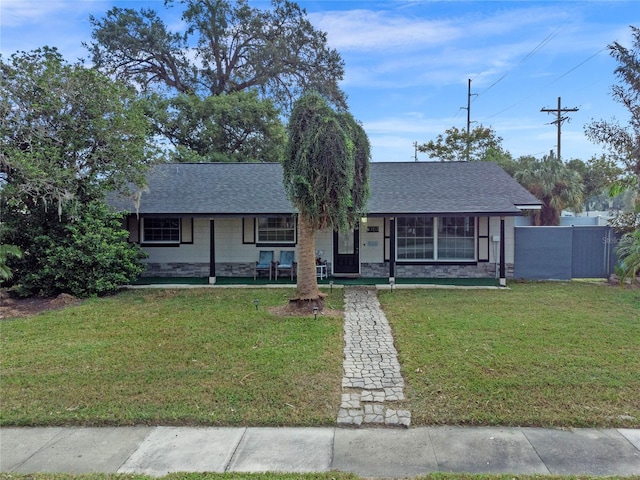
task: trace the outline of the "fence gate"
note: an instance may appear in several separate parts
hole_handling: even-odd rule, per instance
[[[616,260],[614,250],[617,241],[612,227],[606,226],[573,226],[569,227],[515,227],[515,259],[514,274],[515,278],[567,280],[574,278],[608,278],[612,272]]]

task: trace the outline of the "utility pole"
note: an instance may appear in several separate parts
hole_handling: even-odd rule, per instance
[[[562,115],[564,113],[571,112],[575,112],[579,110],[578,108],[561,108],[561,97],[558,97],[558,103],[556,109],[547,109],[543,108],[539,111],[549,113],[556,113],[557,117],[556,120],[552,121],[551,124],[557,124],[557,157],[560,162],[561,160],[561,129],[562,123],[566,120],[570,121],[570,117]]]
[[[460,107],[467,110],[466,138],[466,161],[469,161],[470,153],[470,129],[471,119],[470,115],[471,97],[472,96],[471,91],[471,79],[468,79],[468,96],[467,107]],[[476,93],[472,95],[477,95]]]
[[[414,141],[413,145],[414,149],[414,161],[417,162],[418,162],[417,151],[418,153],[418,145],[417,141]]]

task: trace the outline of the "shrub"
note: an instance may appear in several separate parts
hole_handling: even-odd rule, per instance
[[[144,271],[145,267],[141,260],[147,255],[136,245],[128,243],[128,232],[123,228],[121,215],[111,212],[102,202],[92,202],[80,208],[75,219],[68,221],[59,228],[35,236],[25,255],[25,259],[16,290],[20,296],[42,295],[51,296],[64,292],[79,297],[84,297],[113,293],[122,285],[129,283]]]

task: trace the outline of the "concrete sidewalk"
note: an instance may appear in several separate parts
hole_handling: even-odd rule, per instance
[[[557,430],[535,428],[451,427],[444,426],[404,429],[370,428],[212,428],[156,427],[81,428],[0,428],[0,472],[143,473],[158,476],[177,471],[204,472],[320,472],[332,470],[351,472],[366,477],[409,477],[434,472],[587,475],[640,475],[640,429],[589,429]]]

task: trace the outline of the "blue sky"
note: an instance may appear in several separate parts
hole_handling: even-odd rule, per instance
[[[617,119],[626,124],[628,113],[610,98],[610,87],[617,81],[613,71],[616,65],[605,47],[615,41],[631,47],[630,24],[640,26],[640,1],[437,1],[403,0],[371,1],[311,0],[297,2],[306,9],[313,24],[328,34],[329,44],[340,52],[345,62],[345,77],[341,85],[348,96],[350,109],[356,119],[362,121],[372,143],[372,161],[413,161],[414,142],[425,143],[451,127],[466,128],[467,80],[472,79],[471,122],[492,127],[503,139],[503,146],[515,156],[530,154],[539,157],[556,149],[557,132],[552,115],[539,112],[543,108],[556,108],[558,97],[562,97],[562,107],[578,109],[562,127],[562,159],[579,158],[585,160],[603,151],[584,137],[584,125],[594,119]],[[19,50],[31,50],[44,45],[56,46],[69,61],[89,57],[81,42],[90,40],[89,14],[101,17],[112,6],[133,8],[154,7],[172,28],[180,30],[179,8],[165,10],[163,0],[0,0],[0,51],[4,58]],[[265,9],[271,4],[265,0],[250,1],[251,5]],[[428,161],[426,154],[418,153],[418,161]]]

